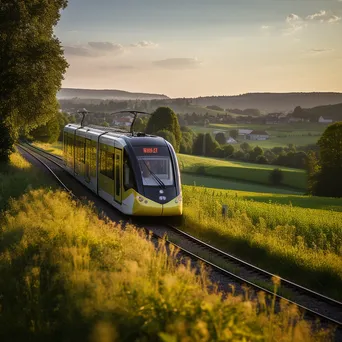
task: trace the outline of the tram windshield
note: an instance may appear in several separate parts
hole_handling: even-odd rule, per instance
[[[138,160],[144,185],[149,186],[166,186],[173,185],[173,176],[172,165],[170,157],[166,156],[139,156]]]

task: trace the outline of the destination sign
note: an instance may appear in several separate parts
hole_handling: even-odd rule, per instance
[[[147,148],[143,148],[143,153],[146,154],[157,154],[158,152],[158,148],[154,147],[156,148],[152,148],[151,147]]]

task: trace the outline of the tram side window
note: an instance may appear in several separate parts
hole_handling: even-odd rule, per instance
[[[101,150],[100,153],[100,173],[113,180],[114,180],[114,154],[106,151]]]
[[[125,152],[124,159],[124,187],[126,191],[132,188],[135,189],[136,189],[136,185],[134,176],[132,168],[131,163],[126,153]]]
[[[78,158],[77,158],[79,162],[84,164],[85,162],[85,141],[77,140],[76,142],[77,150],[77,154]]]

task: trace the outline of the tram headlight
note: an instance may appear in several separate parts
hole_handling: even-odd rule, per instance
[[[175,203],[177,204],[181,202],[182,202],[182,195],[180,195],[175,199]]]
[[[138,196],[137,198],[139,202],[143,202],[144,200],[145,199],[141,196]]]

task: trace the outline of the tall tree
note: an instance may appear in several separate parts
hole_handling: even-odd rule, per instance
[[[152,115],[148,122],[146,129],[146,133],[155,134],[159,131],[165,130],[169,131],[174,135],[176,142],[175,149],[177,153],[179,150],[181,139],[181,132],[180,127],[177,116],[171,108],[167,107],[159,107]]]
[[[332,197],[342,197],[342,180],[341,176],[342,172],[342,122],[338,122],[331,125],[327,128],[318,142],[320,149],[319,167],[315,166],[316,173],[308,176],[313,188],[312,191],[313,195]]]
[[[5,122],[12,140],[16,138],[21,130],[27,132],[34,128],[47,123],[55,114],[58,108],[56,93],[60,88],[62,79],[68,65],[63,55],[63,50],[59,41],[54,35],[53,28],[58,23],[60,16],[60,10],[67,6],[67,0],[1,0],[0,8],[0,118]]]

